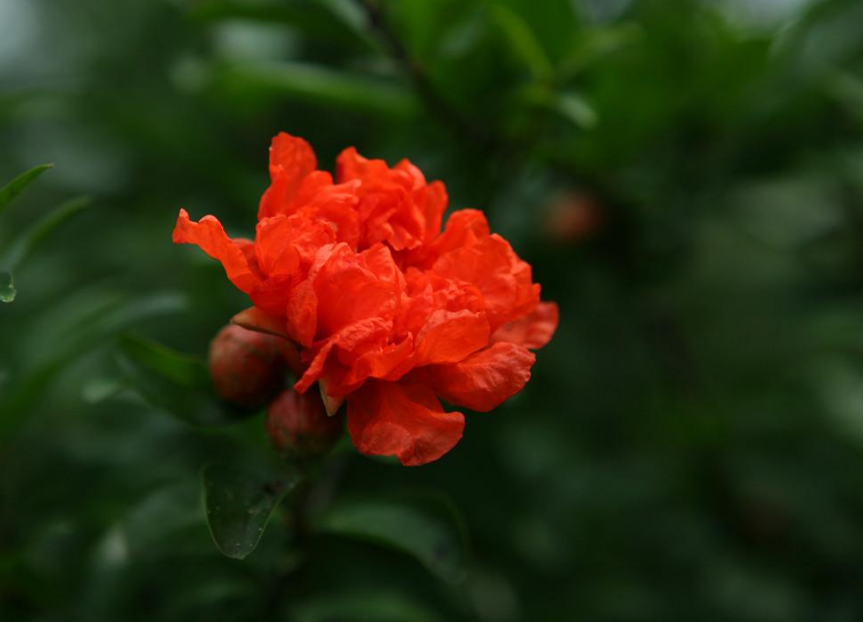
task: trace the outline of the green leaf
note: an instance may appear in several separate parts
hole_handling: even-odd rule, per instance
[[[491,15],[494,22],[506,39],[512,51],[527,68],[535,79],[542,80],[552,79],[555,69],[533,31],[517,13],[501,5],[495,5],[492,9]]]
[[[453,507],[437,498],[412,498],[338,503],[319,518],[317,529],[322,533],[351,538],[373,543],[411,555],[421,563],[433,574],[448,583],[456,583],[463,578],[466,553],[466,539],[463,526]]]
[[[589,129],[595,126],[598,120],[597,113],[589,103],[577,93],[570,91],[560,92],[540,84],[534,84],[521,88],[517,93],[518,99],[527,105],[545,109],[565,119],[580,129]]]
[[[606,57],[615,53],[637,42],[644,34],[640,25],[633,23],[624,23],[615,26],[601,27],[582,31],[578,37],[573,37],[570,51],[561,63],[558,73],[558,78],[563,81],[569,80],[587,68],[592,66]]]
[[[118,343],[118,362],[134,388],[151,404],[194,426],[210,426],[234,423],[250,414],[221,401],[214,394],[208,370],[203,359],[179,352],[137,334],[128,333],[120,336]]]
[[[25,258],[50,234],[63,224],[90,207],[91,201],[89,197],[79,197],[61,205],[44,216],[28,229],[25,233],[18,237],[9,252],[4,256],[2,265],[10,271],[17,270]]]
[[[44,395],[47,388],[72,362],[109,339],[115,338],[117,332],[146,319],[179,312],[186,309],[186,298],[170,291],[132,299],[117,293],[105,291],[102,286],[96,285],[69,293],[58,303],[40,313],[25,336],[26,343],[22,350],[27,354],[0,396],[0,440],[20,423]]]
[[[0,302],[13,302],[17,292],[14,286],[13,274],[18,270],[23,262],[43,240],[63,224],[85,210],[90,206],[90,199],[86,197],[79,197],[68,202],[51,211],[33,225],[23,234],[17,237],[15,243],[0,261],[0,267],[4,268],[0,276]]]
[[[352,0],[306,0],[287,3],[279,0],[268,2],[255,2],[251,3],[246,0],[206,0],[195,4],[190,9],[191,17],[204,21],[241,20],[283,25],[294,28],[305,36],[322,40],[332,45],[343,47],[364,48],[370,50],[377,49],[372,39],[362,28],[361,13]]]
[[[370,593],[366,590],[350,592],[328,592],[318,598],[302,603],[292,611],[291,619],[297,622],[335,622],[347,620],[354,622],[439,622],[442,618],[422,604],[406,597],[402,594],[389,591]]]
[[[14,280],[12,274],[7,271],[2,271],[0,274],[0,301],[7,303],[14,301],[17,293],[14,284]]]
[[[245,97],[257,91],[269,92],[283,97],[351,111],[365,111],[388,117],[410,117],[418,111],[418,101],[409,89],[401,85],[323,68],[315,65],[292,62],[277,63],[260,63],[252,65],[231,65],[224,68],[221,77],[222,82],[232,90]]]
[[[293,469],[279,471],[261,466],[256,467],[246,464],[219,464],[205,467],[202,474],[207,522],[213,539],[218,549],[226,556],[236,559],[243,559],[255,549],[262,536],[273,511],[287,494],[294,490],[301,480],[299,473]]]
[[[24,191],[24,189],[28,186],[47,170],[53,167],[53,164],[44,164],[33,168],[21,174],[0,189],[0,214]]]

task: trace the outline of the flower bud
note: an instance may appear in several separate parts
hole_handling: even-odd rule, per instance
[[[295,457],[309,457],[322,454],[330,449],[342,433],[343,423],[341,416],[327,416],[322,400],[316,391],[311,391],[301,394],[292,389],[286,389],[268,406],[265,424],[268,436],[273,446],[278,452]]]
[[[251,410],[262,407],[283,387],[287,368],[284,353],[284,339],[279,337],[245,329],[236,325],[227,325],[221,329],[211,343],[209,353],[209,367],[216,393],[224,400],[242,408]]]
[[[591,237],[596,233],[602,224],[602,216],[601,207],[598,199],[592,195],[580,193],[569,193],[558,197],[552,204],[545,225],[548,237],[554,242],[563,244],[576,243]]]

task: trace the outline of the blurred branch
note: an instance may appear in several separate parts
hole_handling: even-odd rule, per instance
[[[393,57],[402,67],[410,77],[419,95],[434,114],[460,134],[481,145],[489,147],[494,145],[494,137],[485,132],[467,119],[444,98],[436,89],[423,65],[413,57],[397,33],[389,24],[378,0],[357,0],[367,15],[370,24],[383,42],[389,49]]]

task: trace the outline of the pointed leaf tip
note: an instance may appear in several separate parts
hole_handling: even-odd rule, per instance
[[[17,176],[7,184],[0,189],[0,214],[24,191],[24,189],[28,186],[46,171],[54,166],[48,163],[33,168]]]
[[[202,473],[206,517],[212,538],[220,552],[233,559],[243,559],[255,550],[274,511],[283,498],[295,488],[301,479],[296,471],[281,472],[261,466],[252,469],[247,465],[217,464],[205,467]]]

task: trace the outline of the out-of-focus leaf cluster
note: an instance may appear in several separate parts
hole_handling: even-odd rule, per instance
[[[0,618],[14,620],[483,620],[855,620],[863,616],[859,572],[863,541],[863,96],[863,6],[859,1],[469,0],[0,0],[0,24],[16,25],[0,41],[0,178],[4,181],[42,161],[56,163],[0,220],[0,250],[70,196],[91,195],[92,208],[54,233],[15,273],[20,291],[14,305],[0,305]],[[259,460],[268,451],[259,417],[204,430],[168,415],[196,406],[200,393],[179,401],[146,366],[129,366],[129,328],[174,350],[204,355],[208,341],[246,302],[202,252],[170,245],[170,231],[180,205],[196,217],[217,213],[233,234],[251,235],[259,196],[267,185],[267,141],[280,129],[308,138],[326,169],[348,144],[367,156],[414,160],[430,178],[446,181],[453,207],[479,207],[532,266],[546,298],[561,303],[561,325],[524,392],[490,415],[469,414],[465,440],[441,462],[416,470],[340,453],[313,504],[309,541],[298,549],[285,526],[295,519],[290,502],[276,511],[254,552],[240,562],[220,556],[209,535],[199,486],[203,466]],[[471,543],[466,553],[449,504],[461,508]],[[432,506],[404,490],[434,490],[452,499]]]

